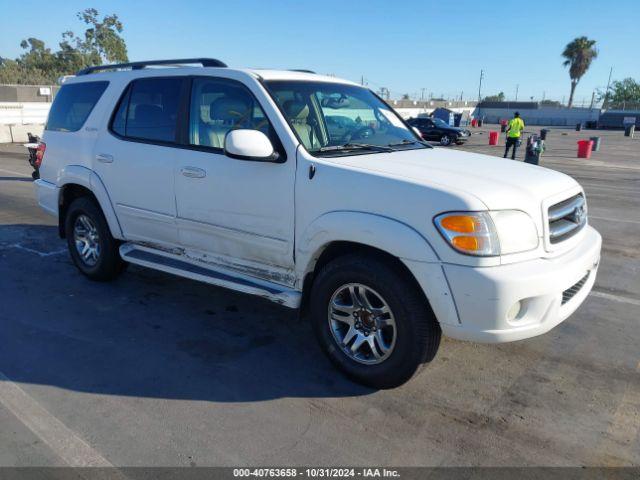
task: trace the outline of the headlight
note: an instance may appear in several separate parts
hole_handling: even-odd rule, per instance
[[[526,251],[534,249],[538,246],[538,235],[534,222],[525,212],[514,210],[502,210],[489,212],[450,212],[439,215],[434,218],[434,223],[447,242],[456,250],[462,253],[477,256],[495,256]]]

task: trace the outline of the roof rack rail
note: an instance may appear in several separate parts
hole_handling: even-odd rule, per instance
[[[291,69],[288,71],[304,73],[316,74],[316,72],[308,69]]]
[[[85,75],[104,70],[110,70],[130,68],[130,69],[135,70],[142,69],[148,66],[165,65],[198,64],[200,64],[204,67],[228,67],[225,63],[219,60],[211,58],[190,58],[186,59],[156,60],[135,62],[116,64],[111,64],[88,67],[77,72],[77,76]]]

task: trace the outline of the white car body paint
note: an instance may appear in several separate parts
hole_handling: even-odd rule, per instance
[[[601,237],[590,225],[562,243],[549,243],[548,207],[584,191],[570,176],[547,169],[484,155],[437,148],[330,157],[312,156],[300,143],[261,80],[290,80],[354,84],[338,79],[303,72],[182,67],[99,73],[69,79],[64,85],[90,81],[109,81],[107,88],[80,131],[71,133],[44,131],[47,148],[36,186],[40,205],[51,214],[58,215],[58,195],[65,184],[76,183],[90,189],[98,200],[114,237],[127,241],[120,252],[125,256],[144,251],[242,279],[242,284],[172,267],[164,267],[165,271],[258,295],[292,307],[299,306],[305,276],[311,272],[324,249],[333,242],[352,242],[371,246],[395,256],[408,268],[425,294],[445,334],[455,338],[487,342],[513,341],[544,333],[568,317],[586,298],[595,280],[600,255]],[[156,76],[210,76],[239,81],[256,97],[281,142],[287,160],[281,163],[236,160],[221,153],[127,141],[109,132],[108,123],[126,86],[134,79]],[[538,247],[527,252],[491,257],[476,257],[458,253],[441,237],[432,219],[445,211],[523,210],[533,221],[539,236]],[[562,294],[590,272],[580,291],[563,305]],[[524,306],[517,319],[508,321],[506,312],[518,301]],[[135,262],[154,266],[140,258]]]

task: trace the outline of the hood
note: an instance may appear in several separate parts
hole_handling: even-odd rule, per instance
[[[579,187],[576,181],[565,174],[542,167],[492,156],[437,147],[432,149],[420,149],[397,152],[336,158],[335,162],[355,168],[386,175],[433,187],[446,187],[454,191],[461,191],[474,196],[491,210],[506,209],[519,209],[527,212],[535,219],[540,219],[542,201],[548,198]]]

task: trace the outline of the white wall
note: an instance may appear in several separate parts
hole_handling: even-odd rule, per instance
[[[23,125],[0,125],[0,143],[28,143],[28,133],[42,137],[44,128],[44,124],[25,124]]]
[[[574,108],[543,107],[536,109],[519,109],[519,113],[527,125],[562,126],[575,126],[578,122],[597,121],[600,115],[600,110],[595,108],[591,109],[585,108]],[[474,112],[474,116],[479,117],[484,117],[485,123],[498,123],[500,119],[508,119],[512,117],[516,109],[496,108],[477,108]]]
[[[51,104],[46,102],[0,102],[0,143],[7,143],[11,142],[24,143],[28,141],[27,133],[29,132],[35,135],[41,136]]]
[[[44,124],[46,120],[51,104],[46,102],[0,102],[0,125],[13,125],[36,124]]]
[[[432,113],[436,108],[394,108],[398,114],[405,119],[418,117],[420,115],[428,115]],[[473,108],[471,107],[445,107],[456,113],[465,113],[472,114]]]

